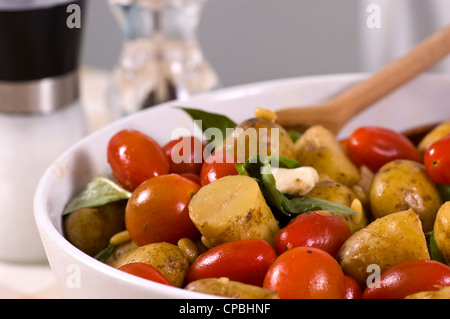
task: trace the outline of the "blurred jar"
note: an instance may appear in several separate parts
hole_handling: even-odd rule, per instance
[[[33,212],[33,195],[38,182],[45,170],[60,154],[85,135],[87,128],[86,121],[79,98],[78,71],[78,64],[81,41],[81,28],[76,26],[76,17],[70,14],[81,13],[85,5],[84,0],[34,0],[22,1],[0,0],[0,81],[0,235],[0,260],[12,262],[29,263],[38,263],[47,261],[35,223]],[[69,9],[68,5],[74,5],[74,11]]]
[[[113,72],[107,99],[113,113],[118,117],[164,102],[175,99],[182,100],[194,94],[212,90],[218,87],[219,81],[216,73],[204,56],[197,39],[197,28],[205,0],[109,0],[112,12],[124,34],[124,42],[119,61]]]

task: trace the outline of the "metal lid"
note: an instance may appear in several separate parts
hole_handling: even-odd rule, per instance
[[[78,72],[74,71],[64,75],[55,77],[31,81],[15,82],[0,81],[0,112],[23,114],[37,113],[46,114],[60,108],[71,104],[77,101],[79,97]]]

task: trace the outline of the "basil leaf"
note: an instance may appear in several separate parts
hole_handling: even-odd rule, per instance
[[[434,233],[435,232],[431,231],[429,237],[429,246],[430,258],[433,260],[441,262],[448,265],[448,264],[442,254],[435,240]]]
[[[130,192],[124,189],[108,177],[104,176],[99,176],[93,178],[87,185],[85,189],[69,202],[63,212],[63,216],[81,208],[99,207],[109,203],[130,198],[131,194]]]
[[[437,185],[437,186],[441,196],[444,201],[450,201],[450,185],[442,185],[441,184]]]
[[[253,177],[258,183],[260,187],[262,193],[268,204],[280,210],[282,210],[280,194],[276,187],[276,182],[274,177],[271,172],[270,167],[270,157],[260,155],[256,154],[248,159],[243,166],[243,167],[247,173],[247,175]]]
[[[219,129],[222,135],[223,139],[225,138],[231,130],[229,129],[233,129],[238,125],[234,121],[230,119],[226,116],[221,114],[213,113],[197,109],[182,107],[178,107],[185,112],[195,121],[201,121],[201,129],[204,134],[207,129],[214,128]],[[216,145],[222,142],[222,140],[218,141],[213,140],[212,142]]]
[[[242,175],[252,176],[258,182],[263,195],[267,203],[278,216],[278,218],[284,220],[288,217],[293,217],[296,215],[310,211],[319,210],[325,210],[335,214],[354,215],[358,213],[344,205],[326,200],[316,198],[294,197],[289,197],[279,191],[276,187],[276,181],[270,169],[270,163],[275,158],[268,156],[255,155],[249,158],[245,164],[239,166],[238,173]],[[291,160],[287,161],[279,160],[280,167],[287,166],[291,168],[295,168],[301,166],[295,161]]]
[[[300,163],[298,161],[285,157],[277,157],[279,167],[281,168],[285,168],[290,169],[301,167]],[[275,160],[273,156],[272,156],[269,157],[271,163],[272,162]]]
[[[236,169],[239,175],[249,176],[248,172],[247,171],[244,167],[244,164],[242,164],[238,162],[235,163]]]
[[[288,133],[291,139],[294,143],[301,137],[301,133],[298,132],[293,130],[289,130]]]
[[[344,205],[326,200],[315,198],[300,197],[296,197],[289,200],[290,206],[290,212],[293,214],[300,214],[308,211],[317,210],[325,210],[330,212],[334,214],[354,215],[358,213]]]
[[[96,255],[95,254],[94,258],[102,262],[105,262],[111,255],[116,247],[116,245],[109,244],[106,248],[101,251]]]

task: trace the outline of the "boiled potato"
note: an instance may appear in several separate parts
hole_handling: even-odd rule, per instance
[[[341,204],[351,208],[354,201],[358,199],[354,191],[349,187],[345,185],[339,183],[330,179],[323,179],[318,182],[311,191],[304,195],[304,197],[314,198],[318,198]],[[356,215],[347,215],[337,214],[337,216],[344,220],[349,227],[351,233],[353,233],[367,225],[368,219],[365,212],[361,206],[360,212]]]
[[[139,262],[148,264],[158,269],[175,287],[182,287],[185,282],[185,278],[190,265],[190,264],[185,254],[180,250],[178,246],[164,242],[158,242],[141,246],[121,257],[112,264],[113,267],[117,268],[130,263]]]
[[[419,292],[408,296],[404,299],[450,299],[450,286],[445,286],[447,287],[439,287],[439,289],[434,291],[429,291]]]
[[[393,213],[377,219],[364,228],[351,235],[342,246],[338,255],[338,260],[345,274],[354,278],[363,288],[366,284],[367,277],[371,274],[368,271],[368,265],[379,265],[381,273],[390,267],[403,261],[414,259],[430,259],[426,240],[419,217],[411,208],[409,210]]]
[[[433,230],[434,237],[437,245],[442,254],[446,261],[450,264],[450,201],[443,204],[440,208],[437,213],[435,222]]]
[[[360,176],[360,172],[357,166],[351,162],[343,148],[332,132],[320,125],[315,125],[306,130],[294,145],[297,159],[302,166],[312,166],[321,174],[328,175],[332,180],[350,187],[358,183]]]
[[[116,261],[126,254],[134,250],[138,247],[134,242],[130,240],[130,241],[123,243],[120,244],[116,246],[111,254],[105,261],[105,263],[111,265]]]
[[[239,162],[244,162],[250,157],[255,154],[280,156],[295,159],[294,144],[288,133],[284,128],[275,122],[262,117],[256,117],[245,121],[239,124],[217,149],[236,155]]]
[[[442,204],[442,200],[436,185],[431,181],[423,164],[408,160],[396,160],[385,164],[375,175],[369,193],[370,202],[372,215],[377,218],[384,216],[391,213],[411,208],[419,215],[425,232],[428,232],[432,230],[437,211]]]
[[[223,277],[221,278],[207,278],[194,281],[188,284],[185,289],[192,291],[224,297],[240,299],[279,299],[278,293],[274,291],[257,286],[251,285],[229,280],[228,278]]]
[[[421,154],[424,154],[427,148],[436,141],[448,134],[450,134],[450,121],[447,121],[442,123],[437,126],[426,135],[420,142],[418,146],[418,149]]]
[[[64,235],[67,239],[71,243],[82,251],[91,256],[94,256],[108,246],[111,236],[125,229],[125,223],[124,218],[126,201],[119,201],[96,208],[81,208],[65,216],[63,222],[63,229]]]
[[[258,184],[252,177],[237,175],[232,175],[221,178],[203,187],[194,195],[189,204],[189,214],[191,219],[202,235],[203,241],[206,247],[210,248],[219,244],[235,240],[250,238],[258,238],[263,239],[272,244],[276,235],[279,230],[279,226],[270,209],[266,203]]]

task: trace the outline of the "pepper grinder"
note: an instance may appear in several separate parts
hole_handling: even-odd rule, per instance
[[[87,131],[87,124],[79,98],[78,75],[78,64],[82,34],[82,29],[76,20],[84,10],[85,0],[0,0],[0,201],[0,233],[3,237],[0,241],[0,260],[18,263],[46,263],[46,256],[35,224],[33,210],[33,195],[38,182],[47,167],[66,149],[85,135]]]

